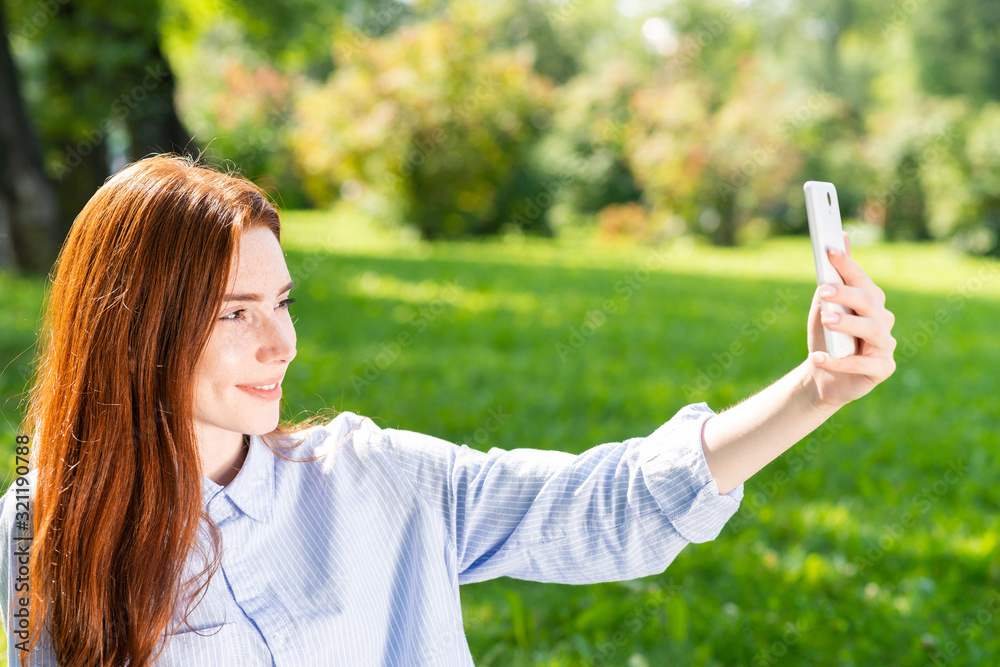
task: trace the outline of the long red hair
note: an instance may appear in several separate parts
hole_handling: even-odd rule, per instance
[[[176,609],[189,609],[220,563],[219,531],[208,519],[214,552],[196,581],[182,581],[185,564],[196,544],[202,512],[201,465],[193,428],[192,376],[220,306],[242,230],[261,224],[280,238],[280,216],[259,188],[250,182],[176,156],[154,156],[129,165],[105,182],[77,217],[56,261],[39,347],[39,363],[26,414],[26,430],[31,436],[33,466],[37,471],[31,563],[30,636],[35,643],[45,623],[59,664],[65,667],[117,666],[148,667],[159,653]]]

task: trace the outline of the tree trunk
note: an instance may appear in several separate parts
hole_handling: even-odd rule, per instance
[[[59,233],[59,209],[55,189],[45,176],[41,153],[27,118],[19,87],[16,69],[10,53],[3,10],[0,5],[0,267],[16,267],[26,271],[42,273],[48,271],[56,257],[61,237]]]
[[[54,4],[55,12],[36,37],[46,57],[45,97],[62,101],[60,118],[47,117],[42,143],[60,161],[50,163],[52,179],[57,183],[59,200],[68,221],[72,221],[109,176],[129,162],[159,152],[189,152],[196,149],[189,134],[183,129],[174,107],[174,77],[159,47],[159,20],[162,4],[157,0],[134,0],[123,5],[65,0]],[[105,53],[105,58],[80,58],[80,52]]]
[[[175,81],[168,62],[161,52],[154,33],[153,38],[149,45],[149,53],[143,87],[148,90],[148,96],[140,106],[127,119],[128,130],[131,136],[131,148],[128,156],[130,160],[139,159],[151,153],[174,152],[174,153],[196,155],[197,149],[193,137],[185,130],[177,114],[174,103]]]
[[[719,225],[712,234],[712,241],[714,245],[726,247],[732,247],[736,245],[736,224],[737,226],[735,199],[737,193],[733,192],[732,195],[727,197],[718,203],[717,209],[720,215]]]

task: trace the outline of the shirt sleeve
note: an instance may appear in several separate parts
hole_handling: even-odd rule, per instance
[[[31,542],[15,539],[14,530],[18,510],[15,489],[16,480],[0,498],[0,624],[7,639],[7,659],[9,667],[21,667],[21,651],[17,650],[17,643],[25,641],[25,637],[13,634],[28,620],[23,617],[16,619],[11,615],[16,611],[15,604],[18,598],[29,596],[23,587],[18,591],[18,571],[21,566],[19,561],[28,559]],[[31,666],[36,667],[58,667],[48,634],[43,627],[41,636],[31,654]],[[34,493],[30,500],[34,503]]]
[[[704,459],[701,436],[702,424],[715,413],[703,403],[687,406],[647,437],[596,446],[579,455],[534,449],[480,451],[409,431],[384,429],[378,435],[403,474],[443,522],[448,538],[455,549],[459,583],[469,583],[504,576],[543,582],[578,584],[629,579],[662,572],[687,543],[713,540],[738,508],[743,494],[743,485],[721,496]]]

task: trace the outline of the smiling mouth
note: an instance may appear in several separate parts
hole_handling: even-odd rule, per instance
[[[280,398],[282,394],[282,389],[280,380],[268,385],[237,385],[238,388],[254,397],[270,401],[275,400]]]

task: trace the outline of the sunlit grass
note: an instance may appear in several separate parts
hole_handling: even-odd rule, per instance
[[[871,395],[839,412],[828,425],[749,481],[743,507],[714,543],[689,546],[664,574],[635,582],[575,587],[502,580],[462,587],[466,633],[478,665],[749,665],[753,664],[924,665],[950,647],[946,665],[985,665],[1000,652],[1000,620],[989,605],[1000,587],[997,448],[999,428],[996,327],[1000,298],[1000,271],[995,263],[959,256],[942,244],[858,245],[852,255],[884,289],[897,318],[898,372]],[[286,380],[287,415],[302,415],[326,407],[362,412],[378,421],[480,447],[542,447],[578,452],[592,445],[649,433],[687,403],[704,401],[719,411],[790,370],[805,354],[805,320],[814,285],[811,251],[805,238],[782,238],[739,249],[717,249],[682,240],[656,249],[571,233],[556,241],[518,237],[446,244],[428,244],[391,228],[375,228],[359,214],[287,213],[283,239],[293,280],[300,353]],[[2,462],[9,467],[27,355],[11,360],[32,346],[43,281],[0,274],[0,368]],[[491,410],[511,415],[499,428],[486,429]]]

